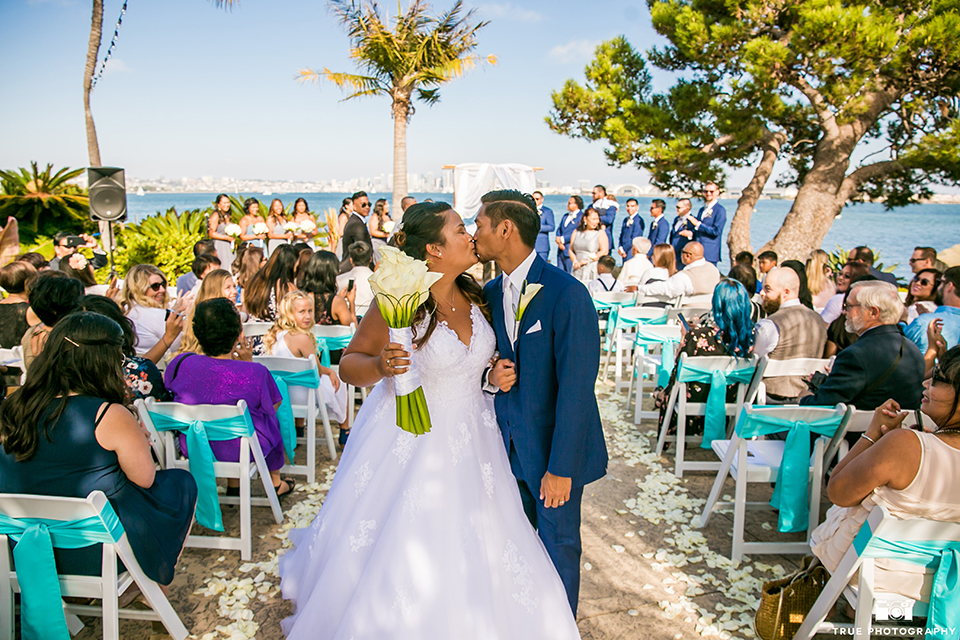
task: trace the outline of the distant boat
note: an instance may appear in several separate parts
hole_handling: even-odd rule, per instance
[[[269,190],[262,192],[262,195],[267,196],[273,195],[273,192]]]
[[[141,187],[138,187],[138,189],[136,193],[137,196],[144,196],[145,194],[144,190],[141,185]]]

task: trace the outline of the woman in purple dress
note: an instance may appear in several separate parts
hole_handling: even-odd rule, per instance
[[[234,405],[240,400],[246,400],[252,421],[278,496],[292,492],[294,481],[280,479],[279,469],[284,465],[284,451],[276,410],[282,398],[278,388],[267,368],[260,364],[252,362],[252,351],[242,336],[242,323],[233,303],[223,297],[199,303],[194,310],[193,331],[203,353],[185,353],[176,357],[166,369],[165,382],[175,401],[186,404],[213,404]],[[210,442],[215,459],[223,461],[239,461],[239,439]],[[228,495],[239,495],[239,480],[229,480]],[[185,435],[180,434],[180,449],[188,454]]]

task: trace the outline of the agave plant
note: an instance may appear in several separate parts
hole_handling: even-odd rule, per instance
[[[81,174],[84,169],[63,168],[54,173],[52,164],[47,164],[45,170],[39,171],[37,162],[31,162],[31,169],[21,168],[15,171],[0,170],[0,220],[8,216],[18,220],[21,240],[30,243],[39,235],[52,236],[61,231],[80,232],[93,230],[95,225],[89,218],[89,200],[85,190],[68,182]]]
[[[193,258],[193,244],[206,237],[206,211],[198,209],[178,213],[175,208],[170,208],[164,213],[149,217],[135,225],[126,225],[120,235],[120,248],[117,254],[116,263],[120,272],[124,274],[134,265],[143,263],[156,265],[172,280],[190,270]],[[222,267],[229,269],[229,264]]]

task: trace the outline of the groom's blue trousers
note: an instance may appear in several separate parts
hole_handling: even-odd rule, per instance
[[[563,506],[555,508],[545,508],[543,501],[539,499],[541,486],[531,487],[524,481],[519,460],[512,442],[509,456],[512,471],[517,478],[524,511],[530,522],[536,530],[557,570],[567,594],[574,617],[576,617],[579,595],[581,546],[580,524],[583,487],[572,488],[569,498]]]

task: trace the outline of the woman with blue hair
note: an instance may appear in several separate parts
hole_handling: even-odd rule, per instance
[[[713,291],[712,311],[698,319],[690,319],[690,330],[684,333],[680,343],[677,360],[679,364],[679,354],[685,354],[689,357],[698,356],[733,356],[737,358],[748,357],[754,345],[754,322],[751,318],[752,305],[746,289],[739,281],[723,278]],[[656,394],[656,405],[660,412],[659,425],[664,421],[667,402],[676,382],[677,371],[674,367],[668,386]],[[706,402],[710,388],[710,384],[696,383],[687,383],[688,402]],[[687,420],[687,435],[703,434],[704,416],[689,416]],[[727,391],[727,402],[735,402],[737,386],[732,384]],[[675,422],[671,427],[671,434],[675,432]]]

